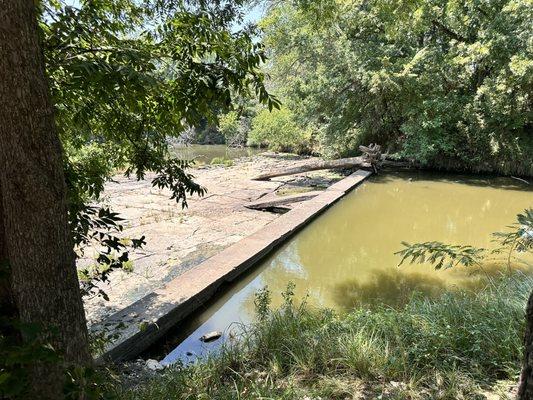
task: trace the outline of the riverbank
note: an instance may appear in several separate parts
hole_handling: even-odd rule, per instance
[[[524,314],[523,308],[533,284],[533,278],[520,274],[504,277],[475,292],[465,291],[448,292],[432,301],[416,295],[404,306],[397,309],[388,307],[360,308],[343,315],[338,315],[331,311],[297,304],[290,287],[286,292],[284,305],[273,311],[269,308],[269,294],[260,291],[256,302],[257,322],[247,327],[243,336],[225,345],[219,353],[186,367],[180,365],[168,368],[154,377],[120,393],[121,398],[130,400],[185,399],[255,399],[259,398],[288,399],[507,399],[513,398],[521,361]]]
[[[108,301],[98,297],[86,299],[85,306],[89,324],[94,324],[135,302],[233,244],[257,231],[277,218],[280,214],[244,207],[255,200],[277,199],[303,192],[322,190],[344,177],[346,173],[322,171],[279,178],[265,182],[251,180],[257,175],[274,169],[294,167],[309,162],[310,158],[286,154],[264,153],[256,156],[235,159],[232,166],[212,165],[200,166],[191,170],[197,182],[207,188],[207,194],[201,198],[195,196],[188,199],[188,208],[183,209],[171,199],[169,192],[152,187],[149,174],[143,182],[119,176],[107,185],[101,202],[125,218],[124,238],[133,238],[145,235],[147,243],[142,250],[130,255],[133,262],[131,271],[114,271],[108,281],[99,286],[109,297]],[[91,254],[89,250],[81,262],[91,262]]]

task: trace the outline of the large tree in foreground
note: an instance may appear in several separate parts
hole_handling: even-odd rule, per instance
[[[0,45],[2,50],[0,61],[0,169],[1,202],[5,240],[0,246],[5,247],[11,272],[11,284],[20,320],[24,323],[38,324],[41,330],[41,340],[49,343],[62,354],[65,363],[87,365],[91,359],[89,351],[87,330],[75,267],[75,259],[67,216],[66,186],[63,171],[62,152],[54,121],[53,109],[49,94],[38,34],[34,0],[7,1],[0,1]],[[62,367],[60,363],[48,364],[33,363],[30,374],[31,392],[35,398],[54,399],[61,397],[62,389]]]
[[[19,351],[32,342],[31,332],[39,331],[38,342],[63,358],[59,363],[30,362],[30,369],[20,361],[24,374],[15,376],[10,369],[17,360],[0,348],[0,394],[6,382],[16,383],[19,391],[27,390],[36,398],[60,398],[65,367],[91,364],[85,321],[75,263],[75,251],[96,240],[101,246],[95,269],[82,272],[85,292],[92,289],[91,280],[128,259],[125,242],[118,237],[116,215],[107,209],[99,209],[90,203],[98,198],[107,179],[121,166],[140,180],[149,171],[154,172],[153,185],[170,190],[172,198],[184,204],[187,194],[204,192],[186,170],[188,164],[172,157],[167,139],[201,120],[215,120],[214,110],[230,109],[234,95],[257,94],[262,102],[277,104],[266,92],[258,66],[264,59],[261,46],[253,40],[253,28],[237,29],[235,24],[241,20],[243,0],[234,2],[197,0],[185,1],[87,0],[76,2],[64,1],[0,0],[0,179],[1,203],[0,262],[7,268],[0,285],[0,304],[16,324],[0,328],[0,344],[6,344],[6,337],[20,343]],[[30,378],[28,386],[19,378]]]

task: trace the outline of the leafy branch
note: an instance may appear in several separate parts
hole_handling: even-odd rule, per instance
[[[446,269],[461,265],[468,267],[474,265],[479,265],[490,254],[497,254],[508,251],[507,264],[510,269],[512,255],[515,251],[522,252],[530,252],[533,248],[533,208],[528,208],[521,214],[517,214],[517,222],[508,227],[512,229],[510,232],[497,232],[493,234],[500,246],[494,250],[490,250],[483,248],[478,248],[468,245],[451,245],[436,241],[420,243],[410,244],[406,242],[402,242],[404,249],[394,253],[402,257],[399,266],[406,261],[412,263],[430,263],[436,269]]]
[[[101,296],[108,301],[108,295],[98,286],[98,282],[107,282],[112,271],[119,269],[127,269],[129,262],[129,251],[140,248],[145,244],[144,236],[137,239],[127,239],[121,238],[117,235],[123,231],[122,219],[118,214],[105,207],[84,206],[79,212],[74,215],[71,222],[75,246],[81,256],[86,246],[90,244],[96,244],[97,252],[96,263],[77,270],[80,279],[82,295],[86,296],[90,295]]]
[[[394,254],[400,255],[402,258],[399,264],[400,266],[407,260],[411,263],[423,263],[427,262],[434,265],[435,269],[448,269],[460,265],[469,266],[479,264],[486,252],[485,248],[476,248],[468,245],[464,246],[456,245],[450,245],[436,241],[411,244],[404,242],[401,243],[406,248]]]

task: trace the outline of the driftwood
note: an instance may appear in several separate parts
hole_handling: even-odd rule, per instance
[[[363,152],[362,156],[332,160],[314,160],[302,165],[282,170],[277,170],[262,174],[254,178],[254,180],[266,181],[272,178],[308,172],[317,170],[332,169],[365,168],[372,169],[375,173],[380,168],[385,167],[406,168],[412,165],[407,162],[394,161],[386,159],[387,155],[382,155],[380,146],[372,144],[368,146],[360,146],[359,149]]]
[[[363,157],[351,157],[353,158],[348,158],[333,160],[322,160],[314,161],[295,167],[279,170],[272,171],[255,177],[254,180],[258,180],[262,181],[271,179],[271,178],[296,174],[318,170],[329,169],[340,169],[360,167],[361,168],[371,168],[372,164],[364,160]]]
[[[245,204],[246,208],[257,210],[267,210],[273,208],[282,208],[293,203],[304,201],[311,199],[315,197],[324,191],[311,191],[291,195],[283,196],[278,196],[271,198],[267,199],[263,198],[259,200]]]
[[[359,146],[359,150],[363,153],[362,157],[366,162],[370,163],[375,173],[377,173],[378,169],[381,165],[384,158],[381,153],[381,146],[375,144],[371,144],[368,146]]]

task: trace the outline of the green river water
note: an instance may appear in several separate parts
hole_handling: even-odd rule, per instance
[[[190,145],[185,145],[173,146],[171,151],[174,156],[184,159],[194,159],[197,166],[200,165],[210,164],[214,158],[217,158],[226,160],[230,160],[242,157],[247,157],[265,151],[262,149],[248,147],[232,148],[225,145],[203,145],[194,144]]]
[[[210,331],[223,331],[226,335],[234,322],[250,322],[254,317],[254,294],[266,285],[272,293],[274,307],[280,303],[282,292],[290,281],[295,284],[296,299],[306,298],[310,305],[332,308],[341,312],[360,305],[386,304],[396,306],[403,304],[415,290],[429,296],[458,288],[472,288],[482,284],[484,274],[474,268],[460,268],[436,271],[427,265],[398,265],[400,258],[394,253],[402,248],[401,241],[417,242],[434,240],[452,244],[468,244],[484,247],[493,247],[491,232],[501,231],[516,220],[516,214],[533,205],[533,192],[529,186],[511,178],[486,178],[428,173],[398,173],[375,176],[350,193],[269,256],[254,269],[208,304],[193,317],[181,324],[166,338],[164,363],[171,363],[178,359],[186,361],[218,347],[223,339],[207,344],[200,342],[199,337]],[[532,259],[521,259],[514,263],[516,267],[528,272],[533,266]],[[485,265],[485,273],[497,273],[503,263],[495,261]]]

